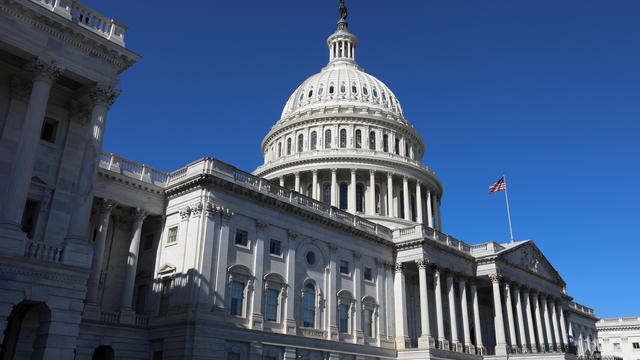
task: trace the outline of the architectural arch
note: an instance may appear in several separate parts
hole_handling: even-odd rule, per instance
[[[43,302],[37,302],[25,300],[14,306],[8,318],[0,352],[0,359],[43,359],[46,347],[51,319],[51,309]]]
[[[115,358],[115,354],[114,350],[111,346],[105,345],[104,345],[97,346],[92,355],[92,360],[114,360]]]

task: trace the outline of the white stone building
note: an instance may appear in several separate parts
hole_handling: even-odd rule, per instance
[[[328,38],[329,64],[302,83],[288,100],[280,118],[262,142],[264,164],[250,174],[214,158],[203,158],[169,174],[101,151],[108,109],[118,95],[117,76],[140,58],[124,45],[125,26],[70,0],[0,0],[0,291],[0,327],[3,331],[0,359],[334,359],[479,359],[483,357],[565,359],[591,355],[597,348],[594,311],[573,302],[561,277],[531,240],[470,245],[443,233],[440,210],[443,188],[435,173],[422,163],[425,142],[405,118],[398,99],[384,83],[363,71],[356,63],[357,40],[342,17],[335,33]]]
[[[599,342],[599,348],[603,358],[620,358],[623,360],[640,360],[640,317],[622,317],[620,318],[603,318],[598,320],[596,324],[597,330],[597,338]]]

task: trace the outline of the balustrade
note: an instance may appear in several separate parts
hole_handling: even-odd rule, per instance
[[[63,248],[58,247],[47,243],[30,240],[26,243],[24,256],[26,257],[48,262],[60,263],[62,258]]]

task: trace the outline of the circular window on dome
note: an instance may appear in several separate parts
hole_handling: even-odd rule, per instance
[[[310,90],[308,94],[308,97],[311,98],[313,94],[313,90]]]
[[[323,89],[321,86],[318,91],[318,95],[321,96],[323,93]]]
[[[366,87],[363,87],[362,91],[363,95],[366,95],[364,96],[368,95],[368,91]]]
[[[314,265],[316,261],[315,253],[312,252],[312,251],[308,251],[306,255],[306,261],[308,265]]]
[[[377,91],[374,87],[373,92],[374,97],[376,97],[377,99],[378,95]]]
[[[329,91],[330,94],[333,94],[334,92],[334,86],[330,86]]]
[[[357,93],[357,88],[354,84],[354,86],[352,86],[352,93],[355,93],[353,94]]]

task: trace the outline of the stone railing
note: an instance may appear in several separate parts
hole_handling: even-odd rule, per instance
[[[147,327],[149,323],[149,317],[145,315],[142,315],[136,314],[135,317],[134,325],[137,327]]]
[[[100,321],[103,322],[113,324],[118,324],[120,321],[120,313],[118,312],[111,312],[101,311],[100,314]]]
[[[619,317],[617,318],[602,318],[598,321],[597,325],[607,325],[628,324],[636,324],[640,325],[640,317]]]
[[[582,313],[592,316],[594,316],[594,310],[583,305],[579,304],[575,302],[570,302],[569,305],[570,308]]]
[[[104,169],[116,172],[129,177],[158,186],[164,186],[168,179],[168,174],[150,167],[126,159],[114,154],[101,152],[99,166]]]
[[[484,243],[475,245],[471,245],[471,253],[475,255],[482,255],[495,253],[505,249],[504,247],[499,244],[495,242],[486,242],[488,243]]]
[[[393,238],[396,242],[400,242],[421,239],[423,238],[431,241],[436,242],[464,253],[471,254],[472,246],[467,244],[448,235],[442,233],[432,228],[422,224],[420,224],[410,227],[397,229],[393,230]]]
[[[106,17],[78,2],[73,0],[30,0],[34,3],[38,4],[47,9],[103,37],[108,40],[124,47],[124,35],[127,27],[115,20]]]
[[[62,263],[63,248],[52,245],[47,243],[28,240],[25,246],[24,257],[36,259],[42,261],[57,263]]]
[[[302,336],[316,338],[321,339],[325,339],[326,337],[326,332],[327,331],[318,329],[301,327],[299,329],[300,333]]]

